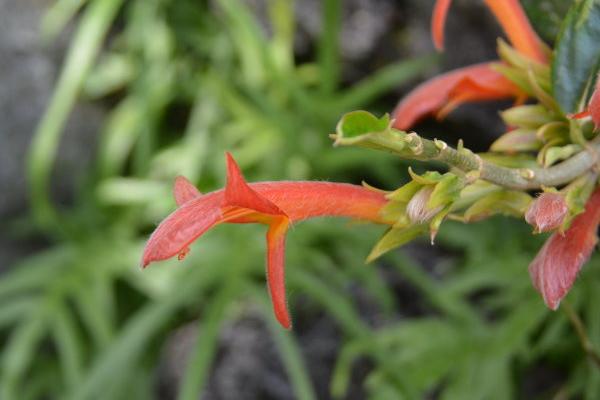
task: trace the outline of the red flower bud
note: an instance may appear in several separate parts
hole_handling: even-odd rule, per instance
[[[586,204],[585,211],[574,219],[569,229],[562,234],[558,232],[554,233],[546,242],[530,265],[529,272],[535,288],[541,293],[546,304],[552,310],[557,309],[562,298],[568,293],[574,282],[580,269],[590,256],[598,240],[596,232],[600,221],[600,189],[596,189]]]
[[[525,220],[534,227],[535,232],[539,233],[551,231],[559,227],[563,222],[568,212],[568,208],[564,196],[559,193],[542,193],[539,197],[532,202],[525,215]]]
[[[587,117],[591,117],[591,118],[594,123],[595,129],[600,129],[600,73],[597,79],[595,88],[587,108],[583,111],[575,114],[569,115],[570,118],[578,119]]]

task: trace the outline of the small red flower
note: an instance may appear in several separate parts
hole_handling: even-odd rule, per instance
[[[543,193],[536,199],[535,199],[529,207],[525,215],[525,219],[529,224],[533,226],[536,233],[547,232],[554,230],[560,227],[568,213],[568,207],[563,194],[557,193]]]
[[[525,99],[525,95],[518,87],[492,68],[495,63],[483,63],[458,69],[436,77],[420,85],[405,97],[398,105],[392,114],[395,120],[394,127],[401,130],[407,130],[422,118],[432,114],[441,119],[462,103],[477,101],[496,100],[515,98],[519,103]],[[540,63],[547,63],[547,58],[543,43],[532,28],[518,0],[485,0],[486,5],[490,8],[500,23],[511,42],[519,52]],[[437,0],[434,9],[431,28],[433,41],[437,49],[443,49],[445,20],[452,0]]]
[[[580,269],[590,256],[598,240],[597,235],[597,229],[600,222],[600,188],[595,190],[586,205],[585,211],[574,219],[569,229],[563,233],[555,232],[546,242],[530,265],[529,272],[534,286],[542,295],[547,306],[553,310],[557,309],[563,297],[568,293],[574,282]]]
[[[267,237],[267,280],[276,318],[286,329],[292,325],[286,303],[284,266],[285,250],[285,238],[289,226],[295,222],[318,216],[344,216],[379,223],[388,223],[380,215],[380,210],[387,202],[383,193],[354,185],[324,182],[264,182],[248,184],[244,179],[239,167],[229,153],[227,153],[227,184],[224,189],[202,195],[189,181],[182,177],[176,179],[174,190],[175,199],[180,207],[170,215],[158,226],[149,239],[144,250],[142,261],[144,267],[152,262],[167,259],[177,255],[181,260],[189,251],[189,245],[209,229],[220,223],[259,223],[268,225]]]

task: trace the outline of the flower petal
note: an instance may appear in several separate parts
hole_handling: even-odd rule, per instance
[[[188,201],[200,196],[201,192],[186,178],[183,176],[177,176],[174,185],[173,192],[177,205],[180,206],[184,204]]]
[[[246,182],[239,167],[230,153],[226,153],[227,165],[227,182],[224,193],[225,199],[224,206],[236,206],[254,210],[260,213],[275,215],[285,215],[285,213],[276,205],[265,197],[261,195],[251,188]]]
[[[285,270],[284,266],[285,260],[285,243],[286,235],[289,224],[289,219],[284,216],[276,216],[269,225],[269,229],[267,233],[267,282],[275,316],[282,326],[287,329],[291,329],[291,319],[287,307],[285,283]]]
[[[450,110],[465,102],[485,100],[503,99],[522,96],[520,90],[509,81],[501,74],[492,68],[493,63],[481,63],[452,71],[438,76],[420,85],[408,94],[398,105],[393,113],[394,127],[401,130],[408,129],[425,116],[437,113],[441,110],[442,115],[446,115]]]
[[[537,61],[544,63],[548,63],[548,58],[543,41],[538,36],[530,24],[528,19],[519,1],[520,0],[484,0],[497,19],[514,47],[523,54]]]
[[[437,0],[435,4],[432,16],[431,27],[431,33],[434,44],[436,49],[440,51],[443,50],[444,44],[444,33],[445,23],[447,16],[448,11],[451,4],[451,0]]]
[[[590,256],[598,240],[596,233],[600,219],[600,188],[596,190],[587,202],[585,212],[576,217],[569,228],[564,234],[554,233],[546,242],[530,265],[529,272],[535,288],[541,293],[546,304],[550,308],[556,311],[562,299],[568,292],[572,286],[580,269]]]
[[[145,267],[150,263],[156,261],[164,260],[179,254],[186,249],[188,245],[216,224],[223,221],[221,207],[224,200],[223,191],[217,191],[196,198],[189,201],[168,216],[156,229],[152,234],[145,247],[142,259],[142,266]]]

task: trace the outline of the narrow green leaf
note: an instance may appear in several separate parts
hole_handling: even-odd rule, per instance
[[[73,388],[81,377],[83,364],[83,351],[77,327],[65,306],[56,304],[52,309],[52,333],[57,346],[64,379],[67,387]]]
[[[59,229],[62,225],[57,219],[56,211],[52,205],[49,196],[49,181],[60,138],[69,113],[73,107],[94,59],[100,49],[102,42],[117,12],[122,4],[122,0],[95,0],[86,9],[72,43],[48,108],[38,126],[31,145],[28,157],[28,174],[31,191],[32,208],[37,221],[43,226],[47,228],[54,226]]]

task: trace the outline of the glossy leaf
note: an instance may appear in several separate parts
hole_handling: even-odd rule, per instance
[[[584,0],[573,5],[563,23],[560,34],[555,47],[555,53],[552,68],[552,79],[554,96],[565,113],[570,113],[580,111],[588,100],[597,74],[600,67],[600,0]]]

